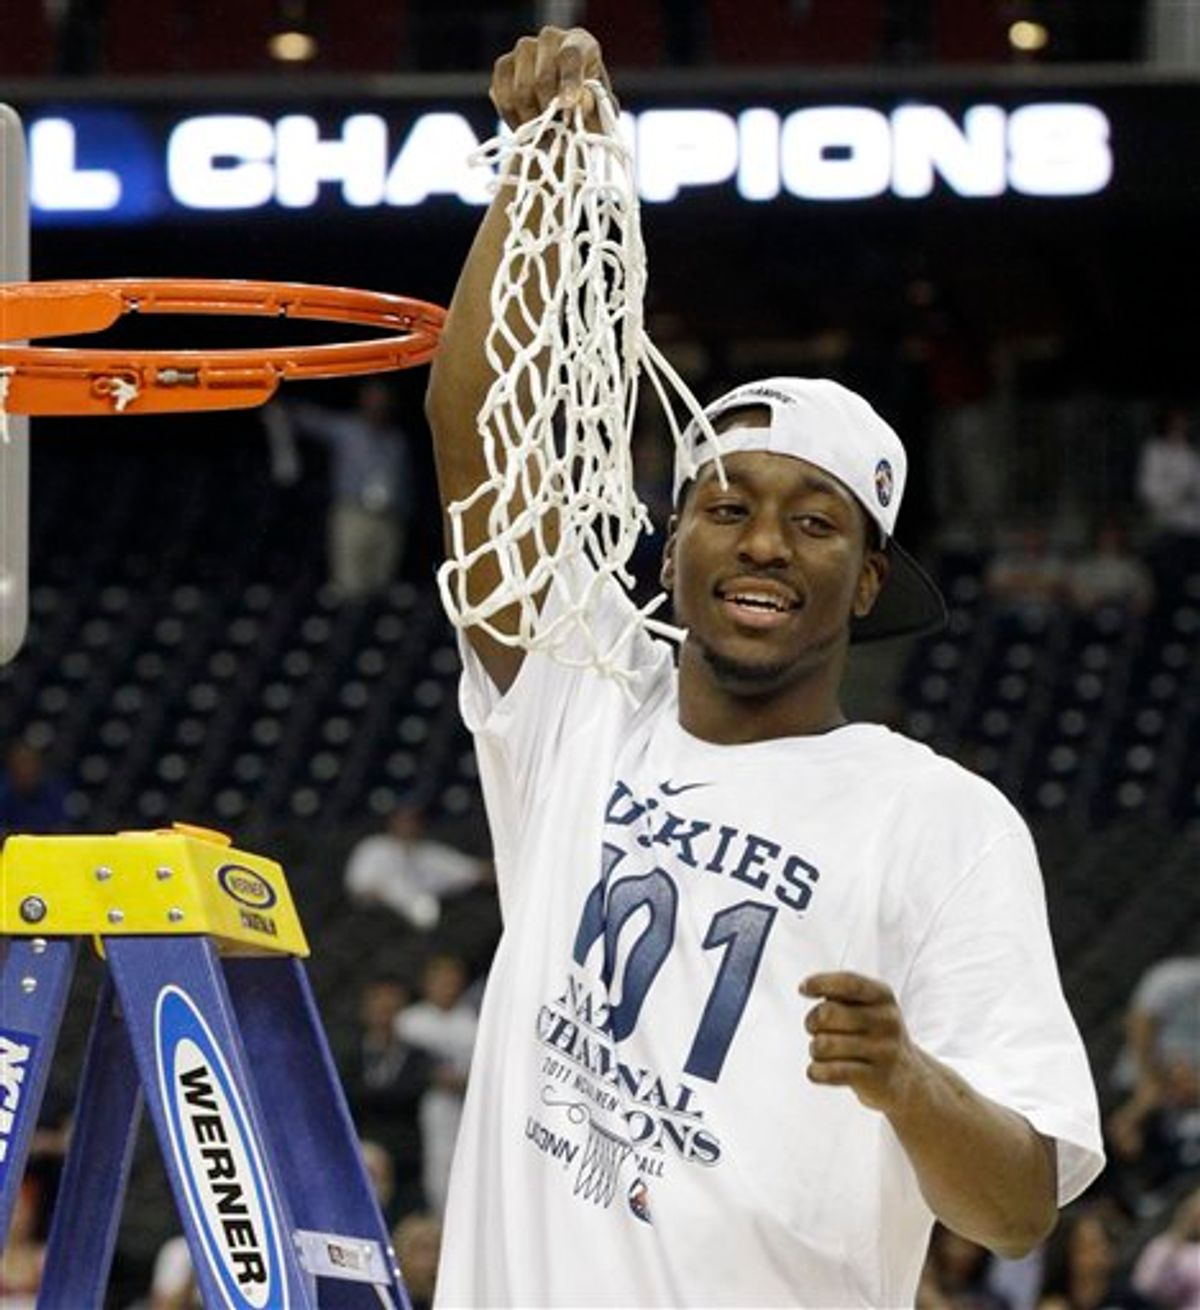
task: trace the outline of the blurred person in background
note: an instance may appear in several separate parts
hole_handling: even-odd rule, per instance
[[[1200,1169],[1200,956],[1179,956],[1159,961],[1145,972],[1134,991],[1126,1014],[1126,1045],[1117,1062],[1112,1080],[1127,1096],[1107,1120],[1109,1138],[1125,1184],[1133,1189],[1124,1202],[1139,1214],[1153,1214],[1164,1204],[1163,1191],[1188,1170]]]
[[[1149,547],[1152,564],[1161,587],[1169,591],[1190,571],[1200,567],[1200,448],[1195,444],[1193,419],[1189,410],[1181,406],[1171,406],[1164,411],[1141,449],[1137,477],[1138,495],[1148,514],[1151,537]]]
[[[44,1268],[45,1246],[37,1237],[41,1220],[41,1192],[36,1180],[27,1175],[21,1183],[11,1215],[8,1233],[0,1255],[0,1306],[5,1310],[34,1310]]]
[[[1188,1058],[1200,1076],[1200,955],[1179,955],[1165,958],[1149,966],[1140,977],[1129,1000],[1124,1017],[1125,1042],[1114,1067],[1113,1083],[1122,1092],[1132,1092],[1138,1085],[1161,1079],[1165,1061],[1172,1057]]]
[[[305,402],[274,402],[263,408],[263,420],[269,438],[273,478],[283,486],[296,482],[302,469],[294,437],[297,433],[321,442],[329,452],[332,494],[327,527],[327,544],[331,582],[342,600],[359,601],[383,589],[394,577],[402,560],[413,493],[413,470],[407,435],[395,422],[393,397],[387,382],[372,378],[359,386],[355,409],[348,414]]]
[[[412,1310],[431,1310],[435,1293],[437,1269],[441,1245],[441,1223],[434,1215],[415,1213],[402,1219],[393,1232],[392,1241],[405,1283]]]
[[[161,1245],[155,1257],[148,1300],[143,1303],[147,1310],[199,1310],[202,1304],[186,1238],[176,1234]]]
[[[1064,1212],[1057,1227],[1046,1244],[1044,1276],[1037,1310],[1153,1310],[1152,1304],[1132,1288],[1120,1267],[1118,1237],[1112,1218],[1097,1203],[1085,1203]]]
[[[952,1231],[941,1224],[936,1224],[932,1233],[922,1284],[925,1289],[924,1298],[930,1309],[947,1310],[1013,1310],[1010,1301],[990,1286],[989,1275],[994,1258],[986,1248]]]
[[[0,777],[0,840],[14,833],[46,834],[62,831],[67,825],[66,797],[68,789],[62,780],[48,773],[42,753],[30,742],[18,740],[7,749]]]
[[[1066,594],[1073,607],[1081,613],[1091,613],[1103,608],[1118,608],[1133,614],[1144,614],[1150,609],[1154,596],[1153,576],[1147,565],[1128,548],[1123,528],[1116,520],[1108,519],[1098,527],[1090,547],[1069,563],[1066,570]]]
[[[384,832],[366,836],[352,848],[345,871],[344,886],[351,901],[359,907],[386,906],[420,931],[429,931],[439,923],[444,899],[492,881],[491,863],[462,852],[429,836],[424,808],[412,801],[398,805],[389,818]]]
[[[1179,1200],[1166,1229],[1146,1243],[1135,1264],[1132,1279],[1133,1288],[1163,1310],[1193,1310],[1200,1305],[1200,1185]]]
[[[431,1083],[421,1100],[420,1119],[425,1162],[423,1180],[429,1210],[440,1217],[444,1208],[452,1157],[461,1119],[464,1093],[478,1024],[478,1014],[465,995],[469,976],[465,962],[452,954],[436,954],[429,959],[422,976],[421,1000],[401,1011],[395,1021],[396,1032],[403,1039],[427,1052],[433,1064]]]
[[[1065,557],[1044,526],[1038,523],[1029,523],[1003,530],[1000,544],[988,564],[984,576],[985,589],[1000,614],[1035,622],[1043,621],[1061,606],[1067,595],[1067,567]]]
[[[360,1153],[371,1189],[386,1224],[390,1227],[399,1217],[396,1206],[397,1182],[395,1165],[391,1154],[386,1147],[376,1140],[362,1137],[359,1142]]]
[[[393,1175],[389,1220],[424,1207],[422,1132],[420,1122],[420,1102],[432,1083],[434,1063],[428,1052],[405,1039],[397,1029],[397,1019],[412,1000],[408,987],[397,978],[382,976],[365,981],[361,990],[356,1024],[337,1054],[337,1063],[354,1121],[361,1135],[386,1151]]]

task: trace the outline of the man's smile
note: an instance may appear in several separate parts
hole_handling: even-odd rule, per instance
[[[715,595],[738,625],[760,629],[768,629],[782,625],[791,615],[802,607],[802,602],[793,589],[773,580],[758,578],[737,578],[715,587]]]

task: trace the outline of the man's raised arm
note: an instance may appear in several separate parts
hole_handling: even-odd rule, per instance
[[[426,399],[426,412],[432,433],[442,509],[473,494],[488,475],[476,419],[495,377],[484,355],[484,343],[491,326],[491,289],[507,232],[511,188],[502,183],[482,222],[460,274],[438,350],[433,361]],[[585,80],[607,80],[598,43],[586,30],[544,27],[537,37],[525,37],[495,63],[490,90],[491,100],[506,123],[514,129],[540,114],[555,96],[561,96],[566,107],[582,101]],[[479,629],[468,629],[468,637],[493,682],[502,692],[511,685],[521,666],[524,652],[497,641]],[[499,569],[489,554],[476,565],[468,579],[468,598],[474,604],[486,597],[499,582]],[[482,497],[462,523],[468,550],[485,539],[490,501]],[[516,631],[516,606],[509,617],[503,613],[493,622],[504,631]],[[514,335],[522,331],[520,323],[513,321]]]

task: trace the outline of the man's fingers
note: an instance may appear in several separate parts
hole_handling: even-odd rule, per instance
[[[564,43],[564,35],[558,28],[542,28],[536,42],[536,56],[533,74],[535,91],[539,110],[544,110],[557,95],[564,93],[573,80],[578,85],[578,70],[571,71],[571,66],[578,62],[578,54]]]
[[[585,42],[578,38],[585,37],[594,47],[595,43],[587,32],[574,28],[563,40],[558,52],[558,90],[565,108],[574,108],[580,98],[586,73],[586,53]]]
[[[513,53],[508,53],[495,60],[489,92],[489,96],[497,112],[511,126],[516,126],[510,118],[515,68],[515,59]]]
[[[805,1017],[805,1027],[809,1033],[827,1032],[848,1033],[864,1033],[877,1027],[876,1016],[868,1007],[829,1001],[823,1001],[811,1009]]]
[[[543,107],[539,102],[537,84],[537,75],[539,55],[539,41],[532,37],[521,37],[514,49],[514,73],[511,95],[512,109],[516,112],[518,124],[536,117]]]
[[[811,1082],[824,1085],[852,1086],[862,1081],[864,1074],[869,1066],[863,1061],[820,1061],[809,1064],[806,1073]]]
[[[599,45],[591,33],[579,27],[568,30],[548,26],[542,28],[537,37],[522,37],[509,54],[501,57],[494,66],[490,93],[494,105],[510,127],[515,128],[537,116],[557,97],[566,109],[581,106],[587,115],[594,107],[594,98],[584,85],[587,80],[596,79],[608,85]]]
[[[856,1034],[820,1034],[813,1037],[809,1044],[810,1054],[815,1063],[851,1061],[864,1065],[875,1063],[884,1053],[878,1041]]]
[[[810,975],[800,986],[801,992],[806,996],[834,1001],[849,1005],[866,1005],[894,1001],[894,996],[887,984],[860,974],[846,971],[837,971]]]

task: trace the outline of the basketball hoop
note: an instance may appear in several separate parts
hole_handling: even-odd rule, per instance
[[[138,350],[0,345],[0,404],[7,412],[35,415],[94,415],[245,408],[263,404],[282,382],[391,371],[426,363],[435,351],[446,312],[436,305],[394,294],[306,284],[204,279],[119,279],[11,283],[0,286],[0,343],[99,331],[112,325],[124,314],[199,314],[301,319],[353,324],[383,329],[390,335],[361,341],[251,349],[185,350]]]

